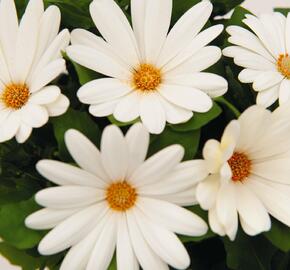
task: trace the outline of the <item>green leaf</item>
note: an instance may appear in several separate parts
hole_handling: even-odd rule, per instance
[[[274,8],[275,13],[276,12],[279,12],[286,16],[287,16],[290,11],[290,8]]]
[[[231,269],[236,270],[271,270],[271,260],[273,256],[277,249],[271,245],[271,243],[265,239],[262,235],[255,237],[251,237],[246,235],[241,231],[237,236],[234,242],[230,241],[228,238],[224,238],[224,242],[227,255],[227,264]]]
[[[173,130],[180,131],[185,132],[183,131],[188,131],[195,130],[199,129],[220,115],[222,111],[220,107],[215,103],[214,104],[210,111],[206,113],[194,113],[194,116],[187,122],[182,124],[174,125],[171,126]]]
[[[285,252],[286,252],[290,251],[290,228],[287,226],[278,221],[279,220],[272,219],[272,224],[271,229],[269,232],[265,232],[264,234],[268,240],[269,240],[277,247],[281,250]]]
[[[99,129],[96,123],[92,119],[87,112],[81,112],[71,109],[69,109],[65,114],[59,117],[55,118],[51,120],[54,128],[54,132],[59,148],[59,153],[62,160],[70,162],[71,158],[66,148],[64,140],[64,135],[67,130],[71,129],[75,129],[81,132],[97,145],[99,144],[100,138],[100,134]]]
[[[115,253],[114,255],[109,266],[108,270],[117,270],[117,266],[116,255]]]
[[[91,2],[91,0],[79,0],[75,1],[69,0],[44,0],[45,5],[47,6],[51,5],[55,5],[59,7],[62,14],[62,23],[63,27],[71,29],[78,28],[83,28],[88,29],[95,26],[91,18],[89,11],[89,6]]]
[[[12,246],[6,243],[0,243],[0,253],[9,260],[12,265],[22,266],[21,267],[22,270],[28,270],[43,269],[45,265],[46,266],[48,266],[50,270],[51,269],[55,269],[56,268],[52,268],[61,260],[62,256],[62,254],[57,255],[53,256],[42,256],[38,254],[35,250],[19,250]]]
[[[121,122],[115,119],[113,115],[110,115],[108,118],[111,123],[117,126],[122,127],[123,127],[135,124],[135,123],[140,122],[140,119],[138,118],[132,121],[128,122]]]
[[[245,15],[248,14],[253,14],[250,11],[240,6],[239,6],[235,8],[234,12],[229,20],[228,19],[227,25],[236,25],[245,27],[245,24],[243,24],[242,20],[245,19]]]
[[[199,242],[203,240],[211,238],[215,236],[215,234],[209,229],[207,233],[204,235],[198,237],[186,236],[181,235],[179,236],[180,240],[184,243],[195,242]],[[207,212],[202,209],[201,208],[200,206],[196,205],[195,206],[187,207],[187,209],[196,214],[206,221],[208,224],[208,216]]]
[[[192,159],[195,155],[197,151],[199,143],[200,135],[200,130],[196,130],[185,132],[178,132],[174,130],[170,127],[166,127],[164,131],[160,135],[156,136],[152,136],[152,140],[149,149],[149,155],[151,155],[164,148],[170,145],[177,144],[179,144],[183,146],[185,150],[185,153],[184,160]]]
[[[214,6],[213,13],[213,17],[219,15],[224,15],[226,14],[236,7],[243,3],[246,0],[212,0],[213,8]]]
[[[173,0],[172,18],[172,24],[173,24],[188,10],[199,2],[201,1],[199,0]]]
[[[43,232],[37,231],[32,230],[25,227],[24,221],[27,216],[33,212],[39,209],[39,206],[35,203],[34,198],[20,203],[8,204],[0,207],[0,237],[6,242],[15,247],[20,249],[24,249],[31,248],[37,245],[40,240],[43,236]]]
[[[101,77],[98,73],[94,71],[84,67],[72,61],[73,65],[74,66],[78,76],[79,82],[82,85],[86,84],[88,82],[93,80],[98,79]]]

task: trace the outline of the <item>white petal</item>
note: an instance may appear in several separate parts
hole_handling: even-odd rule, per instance
[[[212,101],[208,95],[201,91],[195,88],[176,85],[172,85],[166,84],[167,85],[162,85],[162,86],[159,91],[162,96],[174,104],[186,109],[191,110],[197,112],[205,112],[209,111],[212,106]]]
[[[278,84],[283,80],[283,76],[280,73],[276,72],[268,71],[270,72],[265,72],[261,73],[258,77],[255,78],[253,85],[253,87],[255,91],[259,91],[267,89],[272,87]]]
[[[47,48],[30,74],[28,80],[27,78],[28,85],[32,84],[33,80],[34,77],[35,79],[35,74],[39,73],[52,62],[53,62],[58,59],[62,58],[62,53],[68,45],[70,40],[70,35],[68,30],[66,29],[65,29],[60,32],[50,44],[48,48]]]
[[[45,230],[53,228],[58,224],[67,218],[74,214],[80,210],[79,208],[71,209],[55,209],[45,208],[40,210],[39,210],[28,216],[25,220],[25,225],[30,228],[33,229],[41,230]]]
[[[228,84],[226,80],[222,77],[218,75],[210,73],[202,72],[198,73],[196,73],[190,74],[192,73],[173,76],[168,76],[166,79],[166,83],[171,84],[176,84],[195,88],[203,91],[213,98],[225,94],[228,88]]]
[[[286,37],[285,35],[286,45],[286,50],[289,54],[290,50],[290,31],[289,33],[290,29],[290,15],[288,12],[287,17],[286,26],[285,33]]]
[[[116,107],[113,114],[116,119],[121,122],[128,122],[132,121],[136,119],[140,116],[140,102],[142,98],[142,96],[136,91],[132,91],[132,92],[128,94],[128,95],[121,98]]]
[[[207,230],[207,226],[205,222],[200,217],[193,213],[181,207],[168,202],[144,197],[140,197],[137,203],[139,208],[149,217],[151,221],[161,226],[163,226],[169,230],[178,234],[193,236],[199,236],[205,234]]]
[[[178,21],[173,27],[168,35],[160,56],[158,62],[159,65],[162,66],[167,62],[178,54],[178,53],[189,45],[191,41],[204,26],[209,18],[212,11],[212,4],[208,1],[203,1],[194,6],[185,13]]]
[[[131,69],[130,64],[124,62],[120,57],[122,57],[119,53],[118,51],[114,51],[114,48],[102,38],[86,30],[82,29],[74,29],[71,34],[71,43],[74,45],[83,45],[86,47],[91,48],[102,53],[106,55],[115,61],[120,65],[127,69]]]
[[[64,59],[58,59],[51,62],[46,66],[41,69],[38,69],[38,72],[35,72],[31,79],[29,86],[28,84],[30,92],[33,93],[37,91],[45,86],[55,79],[62,73],[64,73],[66,68]]]
[[[150,133],[155,134],[159,134],[164,130],[166,123],[166,119],[164,109],[160,101],[160,97],[158,93],[145,93],[142,97],[141,101],[140,102],[140,117],[144,125],[148,130]]]
[[[241,130],[239,121],[237,120],[232,120],[227,126],[225,129],[222,137],[220,147],[221,145],[221,149],[223,152],[223,160],[226,161],[231,157],[233,153],[238,141],[240,137],[240,130]]]
[[[126,215],[127,214],[123,213],[119,216],[118,222],[117,243],[116,257],[117,259],[117,266],[119,270],[139,270],[139,267],[137,259],[134,253],[130,238]]]
[[[289,158],[284,158],[272,159],[257,161],[252,164],[252,170],[254,174],[273,182],[280,183],[289,184],[290,162],[290,158],[288,157]]]
[[[83,66],[107,76],[117,78],[123,80],[128,80],[131,76],[131,72],[118,62],[120,60],[109,55],[95,49],[82,45],[73,45],[68,47],[66,51],[69,57],[74,61]]]
[[[102,188],[104,187],[104,182],[96,176],[86,171],[72,165],[64,163],[59,161],[49,160],[40,160],[36,165],[37,171],[44,177],[58,185],[69,185],[86,186]],[[97,162],[96,165],[97,167]]]
[[[186,269],[190,263],[190,259],[188,254],[186,250],[180,241],[175,234],[164,228],[158,225],[153,223],[149,220],[146,217],[142,212],[136,209],[134,212],[137,221],[145,239],[152,249],[157,254],[167,263],[175,268],[180,269]]]
[[[46,108],[40,105],[33,104],[31,103],[27,103],[21,110],[20,112],[22,121],[29,126],[33,127],[34,128],[38,128],[42,126],[47,123],[49,117]]]
[[[203,156],[207,164],[207,168],[210,173],[216,173],[220,170],[220,166],[222,165],[224,161],[223,154],[220,144],[217,140],[211,139],[205,143],[203,150]]]
[[[127,211],[126,214],[128,223],[130,238],[133,246],[134,252],[142,268],[146,270],[154,269],[163,270],[169,270],[169,268],[167,264],[163,261],[160,258],[151,248],[148,244],[139,228],[136,218],[132,211]]]
[[[198,51],[203,51],[205,46],[207,45],[213,40],[221,33],[223,29],[223,25],[215,25],[203,31],[193,38],[191,42],[172,59],[167,63],[166,63],[162,69],[162,70],[166,72],[173,69],[178,68],[179,65],[184,63],[185,62],[189,61],[190,62],[195,62],[191,59],[196,57]],[[179,40],[175,43],[179,44]],[[189,34],[188,37],[192,38]],[[220,50],[219,53],[220,55]]]
[[[266,58],[272,62],[276,61],[275,60],[275,59],[264,46],[261,41],[257,38],[258,37],[248,30],[242,27],[238,26],[230,26],[225,30],[232,36],[229,38],[229,42],[236,45],[241,46],[241,47],[258,54]],[[232,56],[230,57],[235,57],[236,55]]]
[[[116,215],[112,214],[111,216],[106,223],[96,242],[94,247],[86,269],[87,270],[93,270],[97,269],[104,270],[108,269],[108,267],[114,254],[116,244],[117,228],[117,224]]]
[[[35,196],[35,199],[37,203],[45,207],[53,208],[58,209],[63,209],[79,207],[86,206],[95,203],[104,199],[106,195],[104,190],[99,189],[90,187],[76,186],[63,186],[59,187],[55,187],[47,188],[38,192]]]
[[[3,51],[3,55],[5,58],[9,69],[12,70],[14,63],[15,49],[15,45],[17,40],[18,28],[18,22],[17,13],[14,1],[10,0],[1,0],[0,5],[0,35],[1,47]]]
[[[16,135],[18,130],[20,126],[20,117],[18,113],[16,112],[10,112],[9,115],[3,115],[5,118],[5,120],[1,121],[0,130],[0,142],[2,142],[7,141],[11,139]]]
[[[118,99],[104,103],[95,105],[91,105],[89,108],[89,112],[94,116],[98,117],[102,117],[107,116],[113,114],[114,110],[115,110],[116,106],[120,101],[120,99]]]
[[[69,152],[78,165],[86,171],[91,173],[95,175],[100,179],[104,179],[108,178],[102,165],[100,153],[96,146],[84,135],[80,132],[76,130],[70,129],[65,134],[65,142]],[[98,181],[99,187],[104,187],[102,181]]]
[[[185,74],[193,72],[199,72],[208,68],[217,62],[221,57],[221,49],[215,46],[207,46],[199,50],[192,56],[188,59],[184,59],[186,60],[178,65],[179,66],[174,65],[171,70],[168,70],[168,74],[176,75],[181,74]]]
[[[289,192],[287,189],[283,192],[278,185],[272,186],[268,184],[260,178],[256,177],[257,178],[251,177],[251,181],[247,181],[254,193],[256,193],[259,198],[270,214],[280,221],[290,227],[290,208],[289,210],[290,200]]]
[[[98,224],[108,210],[105,203],[101,203],[88,207],[81,211],[75,214],[68,218],[58,225],[45,236],[41,241],[38,247],[39,253],[43,255],[49,255],[57,253],[66,249],[77,243],[90,233],[90,231],[94,228],[95,224]]]
[[[184,149],[179,145],[172,145],[165,148],[152,156],[148,159],[140,166],[137,169],[133,174],[130,179],[131,182],[138,187],[144,186],[159,180],[164,175],[169,172],[182,160],[184,153]]]
[[[137,45],[134,34],[128,21],[126,17],[118,5],[112,0],[99,0],[97,1],[93,1],[90,6],[90,12],[94,22],[99,31],[107,42],[113,47],[115,51],[119,53],[123,58],[123,60],[133,66],[134,66],[139,62],[137,49]],[[111,19],[113,15],[115,23],[113,25]]]
[[[43,105],[55,102],[59,97],[61,93],[60,89],[56,86],[48,86],[43,88],[35,93],[34,93],[30,96],[29,101],[30,102],[34,104]]]
[[[23,143],[28,139],[32,132],[32,128],[31,127],[26,125],[22,123],[19,127],[19,128],[15,136],[16,139],[18,143]]]
[[[181,108],[182,107],[177,106],[163,98],[160,99],[160,100],[164,109],[166,117],[167,122],[171,124],[175,124],[184,123],[191,119],[193,116],[193,112],[189,110]]]
[[[269,33],[267,29],[266,29],[258,18],[252,15],[247,14],[245,19],[243,21],[258,37],[262,42],[263,44],[274,57],[277,57],[279,53],[277,50],[278,49],[275,45],[275,40],[271,39],[273,38]]]
[[[279,94],[279,90],[280,84],[278,84],[273,87],[263,91],[259,92],[257,96],[256,103],[259,105],[261,105],[267,108],[268,107],[272,105],[278,98]]]
[[[208,172],[206,168],[206,162],[203,160],[192,160],[190,161],[186,161],[179,164],[171,171],[167,174],[163,176],[159,181],[143,187],[139,189],[139,194],[142,194],[146,196],[161,195],[178,193],[189,189],[196,185],[200,181],[208,176]]]
[[[290,81],[288,79],[284,79],[280,85],[279,96],[279,104],[281,105],[287,103],[290,99]]]
[[[121,131],[118,127],[112,125],[105,128],[102,135],[101,144],[101,155],[102,163],[107,174],[110,178],[110,180],[115,181],[120,181],[124,180],[127,172],[128,166],[128,147],[126,143],[125,139]]]
[[[236,204],[236,198],[238,195],[237,193],[236,195],[234,183],[230,183],[228,184],[224,184],[221,188],[218,194],[216,208],[217,206],[217,216],[220,222],[225,228],[226,232],[231,240],[235,239],[238,227],[238,218]],[[230,231],[232,233],[229,235]]]
[[[127,94],[132,91],[132,88],[128,85],[124,83],[117,79],[109,78],[105,78],[103,79],[99,79],[91,81],[87,83],[78,90],[77,95],[81,102],[87,104],[97,104],[110,101],[123,96]]]
[[[145,61],[155,64],[162,48],[166,39],[170,24],[172,8],[172,0],[162,0],[158,1],[152,0],[147,0],[145,6],[145,14],[144,29],[143,31],[145,47]]]
[[[195,197],[196,189],[196,187],[194,186],[182,191],[171,194],[161,195],[159,195],[155,197],[159,200],[164,200],[177,205],[186,207],[187,206],[191,206],[197,204],[197,201]]]
[[[126,134],[125,139],[127,143],[129,151],[129,164],[127,174],[128,177],[143,163],[146,157],[149,145],[149,141],[150,139],[148,131],[146,130],[142,124],[139,123],[134,125],[130,128]]]
[[[4,51],[1,51],[4,49],[0,49],[0,84],[2,89],[4,89],[5,85],[7,85],[12,82],[8,67],[7,60],[5,58]],[[1,27],[0,29],[0,36],[1,34]],[[1,14],[1,10],[0,12]],[[9,32],[8,30],[7,32]],[[1,35],[0,37],[1,38]],[[0,40],[1,42],[1,39]]]
[[[209,209],[208,214],[209,223],[211,230],[221,236],[225,236],[226,234],[225,230],[223,226],[220,222],[217,215],[215,206],[211,209]]]
[[[216,202],[217,195],[220,187],[220,180],[217,174],[213,174],[209,176],[205,179],[205,180],[198,184],[196,191],[196,197],[201,207],[206,210],[213,208]]]
[[[245,232],[251,235],[255,235],[260,233],[264,231],[268,231],[271,226],[271,221],[269,216],[264,206],[261,202],[252,192],[247,186],[239,183],[236,183],[238,195],[237,200],[237,208],[239,215],[243,220],[244,224],[248,224],[246,228],[244,228]],[[247,231],[247,227],[252,227],[252,232]]]
[[[17,36],[17,40],[15,46],[15,60],[18,63],[12,67],[13,69],[11,72],[12,79],[17,82],[24,83],[29,73],[32,62],[36,52],[37,46],[40,21],[42,15],[44,11],[43,0],[31,0],[28,4],[25,12],[21,20],[18,31]]]
[[[49,6],[44,12],[40,22],[39,35],[38,43],[36,52],[35,54],[33,66],[37,64],[40,59],[42,55],[45,51],[50,45],[57,35],[60,26],[61,16],[59,8],[56,6]]]
[[[107,214],[98,221],[100,222],[97,223],[92,231],[86,235],[85,235],[84,239],[80,239],[80,242],[79,242],[72,246],[66,255],[61,265],[60,270],[74,270],[85,269],[91,256],[93,248],[103,229],[107,222],[110,215]]]
[[[241,82],[246,83],[253,83],[256,78],[261,74],[261,71],[254,70],[250,69],[243,69],[239,74],[239,76],[238,77]]]
[[[56,101],[53,102],[49,104],[46,104],[45,106],[48,112],[49,116],[56,117],[54,116],[58,116],[64,114],[67,110],[69,106],[69,99],[65,96],[61,94],[60,94]]]

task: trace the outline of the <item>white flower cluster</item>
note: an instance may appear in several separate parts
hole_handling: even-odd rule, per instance
[[[203,151],[203,159],[182,162],[184,150],[180,145],[171,145],[146,159],[150,134],[161,134],[167,123],[174,124],[184,123],[193,117],[195,112],[206,113],[212,108],[214,98],[225,94],[229,85],[225,79],[213,73],[203,72],[218,61],[222,54],[220,47],[208,45],[224,30],[221,24],[204,29],[212,12],[212,4],[206,0],[199,3],[187,11],[170,30],[172,0],[131,0],[132,28],[123,12],[114,0],[94,0],[90,6],[90,14],[102,38],[84,29],[75,29],[70,35],[67,29],[60,32],[60,10],[54,5],[44,10],[43,0],[30,0],[22,19],[18,22],[14,0],[0,0],[0,143],[15,138],[20,144],[28,140],[33,128],[40,127],[47,123],[49,116],[58,116],[66,112],[69,102],[58,86],[50,85],[60,74],[66,72],[65,61],[62,56],[65,51],[70,59],[81,65],[106,76],[87,83],[78,90],[77,95],[81,102],[89,105],[89,111],[93,116],[100,117],[113,115],[117,121],[128,122],[140,119],[141,123],[134,124],[125,135],[117,126],[107,126],[102,135],[100,151],[86,137],[76,130],[68,130],[65,134],[65,143],[77,166],[51,160],[40,160],[36,166],[38,173],[57,185],[37,192],[35,199],[44,208],[27,217],[26,224],[30,228],[42,230],[52,229],[39,243],[39,252],[44,255],[50,255],[69,249],[61,266],[60,270],[107,270],[115,252],[118,270],[138,270],[140,265],[144,270],[167,270],[171,266],[177,269],[186,269],[190,263],[189,255],[176,234],[191,236],[202,236],[208,231],[207,223],[184,207],[198,204],[208,212],[208,220],[212,231],[222,236],[227,235],[232,241],[236,237],[239,221],[243,230],[249,235],[256,235],[271,228],[270,215],[290,227],[290,18],[278,13],[259,16],[247,15],[244,22],[248,29],[237,26],[228,26],[229,42],[235,45],[223,49],[224,56],[233,57],[236,64],[245,68],[239,75],[239,80],[244,83],[253,83],[253,88],[257,93],[257,104],[247,109],[238,119],[228,123],[220,142],[212,139],[206,142]],[[267,110],[278,98],[280,106],[273,112]]]

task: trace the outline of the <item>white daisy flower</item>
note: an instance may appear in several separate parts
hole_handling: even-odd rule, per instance
[[[181,207],[195,204],[195,184],[207,175],[205,162],[201,160],[181,162],[184,152],[183,148],[179,145],[173,145],[166,148],[144,161],[146,156],[149,143],[149,134],[141,124],[135,124],[124,137],[120,129],[115,126],[109,126],[104,131],[101,142],[101,152],[83,135],[75,130],[69,130],[65,135],[65,141],[71,155],[81,168],[53,160],[42,160],[37,165],[38,171],[49,180],[61,186],[48,188],[37,193],[35,198],[37,202],[45,208],[33,214],[26,219],[26,225],[31,228],[38,229],[52,229],[39,244],[39,252],[44,255],[50,255],[70,248],[61,266],[61,270],[97,270],[107,269],[116,248],[117,268],[123,270],[139,269],[139,263],[144,270],[161,269],[169,269],[168,264],[177,269],[184,269],[189,266],[190,260],[185,248],[174,233],[193,236],[199,236],[205,234],[207,230],[207,225],[200,217]]]
[[[264,14],[258,17],[251,15],[247,15],[243,22],[249,27],[252,32],[244,28],[237,26],[231,26],[226,29],[230,35],[229,42],[235,45],[224,49],[223,54],[226,56],[233,57],[236,64],[245,68],[239,75],[239,80],[244,83],[253,83],[253,89],[258,92],[257,97],[257,104],[269,107],[278,99],[280,104],[286,103],[290,98],[290,14],[286,17],[280,13],[273,13],[271,14]]]
[[[67,54],[74,61],[86,67],[109,77],[92,81],[81,87],[77,94],[81,102],[90,105],[89,111],[93,116],[101,117],[113,114],[116,119],[122,122],[129,122],[139,117],[150,133],[160,134],[164,129],[166,122],[174,124],[188,121],[193,115],[192,111],[204,113],[210,110],[212,106],[212,101],[210,97],[216,97],[224,94],[227,89],[227,82],[221,76],[201,71],[206,69],[218,61],[221,56],[220,48],[213,46],[205,46],[222,33],[223,25],[216,25],[200,32],[208,20],[212,11],[212,4],[208,1],[203,1],[186,12],[169,32],[172,8],[172,0],[131,0],[131,9],[133,30],[119,6],[112,0],[94,0],[90,6],[91,15],[97,28],[102,35],[104,39],[89,32],[78,28],[72,32],[72,46],[68,47]]]
[[[235,239],[238,226],[238,215],[244,231],[250,235],[255,235],[270,229],[271,225],[269,214],[290,227],[290,136],[290,110],[288,105],[280,107],[272,113],[260,106],[249,107],[238,119],[231,122],[224,131],[221,142],[210,140],[204,145],[203,153],[210,175],[200,183],[197,188],[196,196],[202,208],[209,211],[209,222],[212,230],[222,236],[228,235],[231,240]]]
[[[49,116],[57,116],[64,113],[68,107],[69,101],[61,92],[58,86],[46,86],[53,80],[66,70],[65,62],[61,55],[61,51],[68,45],[70,37],[68,30],[64,30],[58,34],[60,23],[60,10],[55,6],[50,6],[44,13],[44,8],[42,0],[30,0],[25,12],[19,24],[16,11],[15,5],[13,0],[1,0],[0,5],[0,42],[1,46],[0,53],[0,142],[9,140],[15,136],[18,142],[22,143],[27,140],[31,133],[33,128],[37,128],[43,126],[48,120]]]

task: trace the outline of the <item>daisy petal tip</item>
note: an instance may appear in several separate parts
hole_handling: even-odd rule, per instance
[[[70,129],[65,132],[64,138],[66,145],[77,140],[78,140],[78,139],[82,134],[82,133],[75,129]]]

